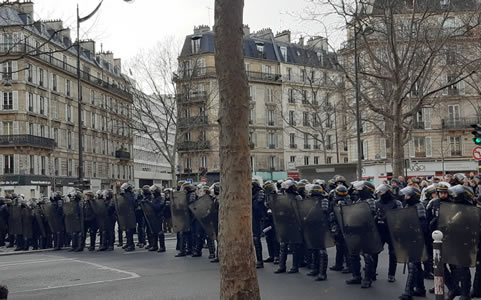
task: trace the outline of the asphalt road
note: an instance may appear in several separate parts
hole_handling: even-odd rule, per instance
[[[120,249],[110,252],[91,252],[73,253],[64,251],[8,256],[0,256],[0,283],[7,284],[10,291],[10,299],[22,300],[31,299],[87,299],[91,300],[122,299],[172,299],[181,300],[194,299],[198,300],[219,298],[219,283],[218,264],[210,263],[206,256],[208,250],[204,248],[204,256],[200,258],[185,257],[175,258],[175,240],[167,240],[167,253],[148,252],[142,249],[127,253]],[[272,274],[277,266],[266,264],[265,269],[258,269],[258,275],[262,299],[353,299],[396,299],[403,292],[406,275],[402,273],[403,266],[398,264],[397,281],[393,283],[387,283],[387,252],[379,257],[378,278],[371,289],[362,289],[358,286],[348,286],[344,282],[351,275],[328,271],[328,281],[316,282],[310,277],[306,276],[308,269],[303,269],[297,274]],[[330,265],[333,261],[335,249],[329,249]],[[432,286],[432,281],[425,280],[427,290]],[[428,295],[427,299],[434,299],[434,295]]]

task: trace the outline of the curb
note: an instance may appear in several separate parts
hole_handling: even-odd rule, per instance
[[[22,251],[0,252],[0,257],[3,256],[9,256],[27,254],[35,254],[37,253],[50,252],[55,250],[52,248],[49,249],[42,249],[38,250]]]

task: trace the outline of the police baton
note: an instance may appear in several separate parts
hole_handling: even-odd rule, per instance
[[[435,300],[445,300],[444,293],[444,265],[442,261],[442,254],[441,250],[442,246],[443,232],[437,230],[432,233],[432,237],[434,241],[433,244],[433,257],[434,279],[434,284]]]

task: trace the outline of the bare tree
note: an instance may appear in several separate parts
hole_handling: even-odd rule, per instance
[[[219,217],[220,279],[220,299],[260,299],[259,289],[254,261],[252,234],[251,181],[250,154],[248,142],[248,112],[249,108],[247,76],[244,70],[243,43],[243,0],[215,0],[215,62],[219,85],[220,105],[219,113],[220,139],[221,198]]]
[[[350,86],[355,87],[359,84],[360,104],[366,112],[365,119],[383,120],[384,132],[390,143],[393,171],[393,176],[401,175],[403,170],[404,156],[404,145],[410,140],[415,116],[425,105],[436,105],[443,93],[452,94],[459,83],[470,77],[475,71],[470,67],[478,58],[473,57],[454,67],[447,68],[443,63],[447,48],[461,38],[474,39],[480,22],[478,6],[472,2],[469,10],[463,9],[461,14],[455,12],[461,11],[460,1],[451,1],[444,5],[438,1],[352,0],[310,0],[314,4],[329,9],[329,14],[341,17],[347,25],[348,41],[344,43],[339,56],[343,56],[344,63],[340,65]],[[356,63],[360,81],[356,82]],[[319,19],[320,15],[311,15],[312,19]]]

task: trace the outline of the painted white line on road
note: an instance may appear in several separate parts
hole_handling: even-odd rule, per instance
[[[127,255],[132,254],[141,253],[150,252],[147,250],[143,250],[145,251],[135,251],[127,252],[123,253],[123,255]]]
[[[138,278],[141,276],[136,273],[118,269],[109,267],[102,265],[90,262],[74,259],[69,260],[76,262],[90,265],[98,268],[99,269],[107,270],[109,271],[124,274],[129,276],[127,277],[115,279],[102,280],[90,282],[74,284],[63,285],[59,286],[50,286],[48,287],[29,290],[12,292],[11,294],[28,293],[32,292],[49,290],[56,289],[74,287],[91,285],[96,284],[100,284],[113,282],[132,279]]]
[[[0,268],[5,267],[15,266],[20,265],[24,265],[40,263],[55,262],[66,261],[70,261],[75,260],[71,258],[67,258],[65,259],[44,259],[25,261],[21,262],[19,261],[10,263],[2,264],[0,262]]]

